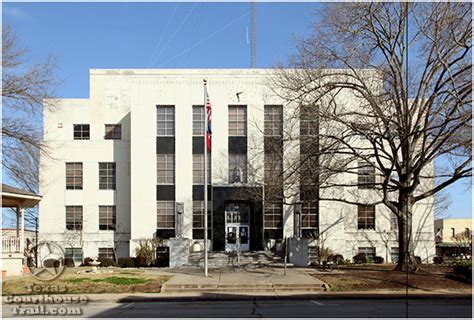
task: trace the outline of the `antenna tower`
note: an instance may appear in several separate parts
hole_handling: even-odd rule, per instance
[[[250,7],[250,60],[251,68],[256,68],[256,5],[255,0],[251,0]]]

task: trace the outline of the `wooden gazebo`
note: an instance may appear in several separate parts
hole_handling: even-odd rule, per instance
[[[2,208],[14,208],[16,212],[16,237],[12,238],[2,238],[2,247],[3,271],[8,271],[8,275],[20,274],[22,273],[22,269],[25,251],[25,237],[24,233],[25,225],[25,208],[31,208],[37,205],[41,201],[41,196],[31,192],[20,189],[4,184],[2,184],[1,194],[2,200]]]

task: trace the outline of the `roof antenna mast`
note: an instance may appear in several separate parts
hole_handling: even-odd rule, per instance
[[[251,67],[252,69],[256,68],[256,5],[255,0],[251,0],[250,5],[250,61]]]

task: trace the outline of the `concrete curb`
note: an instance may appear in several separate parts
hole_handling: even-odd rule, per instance
[[[311,300],[332,300],[336,299],[343,300],[359,300],[363,299],[376,300],[403,300],[407,299],[412,300],[431,300],[435,301],[450,300],[461,300],[472,301],[472,295],[467,293],[409,293],[408,295],[398,292],[382,292],[378,293],[370,292],[323,292],[319,293],[295,292],[290,294],[283,292],[274,291],[269,293],[261,292],[259,294],[251,293],[245,293],[235,294],[228,292],[216,293],[211,292],[179,294],[148,294],[144,293],[128,294],[63,294],[51,295],[51,296],[74,297],[80,296],[88,298],[88,302],[111,302],[120,303],[143,302],[176,302],[199,301],[276,301]],[[7,299],[8,296],[3,296],[3,305],[8,304]],[[30,295],[22,297],[34,298],[38,296]]]
[[[156,296],[150,297],[130,296],[119,299],[115,302],[123,303],[136,302],[180,302],[203,301],[286,301],[309,300],[332,300],[336,299],[343,300],[359,300],[363,299],[374,300],[406,300],[407,296],[402,294],[366,294],[362,293],[352,294],[330,294],[326,293],[322,294],[296,294],[286,295],[282,294],[278,295],[244,295],[221,293],[209,293],[199,296]],[[431,295],[425,294],[409,294],[408,300],[422,300],[426,301],[433,300],[437,301],[448,300],[461,300],[472,301],[472,295],[466,294],[457,294],[447,295],[435,294]]]

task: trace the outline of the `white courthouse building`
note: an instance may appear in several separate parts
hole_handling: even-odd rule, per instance
[[[86,257],[134,256],[138,240],[148,238],[168,239],[176,236],[176,216],[182,223],[181,236],[201,242],[204,236],[203,191],[204,138],[203,133],[203,79],[207,80],[212,109],[212,147],[210,159],[210,171],[212,186],[209,190],[209,236],[212,251],[230,250],[239,231],[243,250],[265,250],[284,238],[293,236],[295,203],[301,203],[301,235],[308,237],[320,234],[320,243],[350,260],[358,252],[380,256],[389,262],[397,259],[398,245],[393,218],[383,206],[356,206],[338,202],[318,201],[317,192],[292,193],[299,185],[281,186],[273,198],[265,193],[267,177],[284,172],[291,160],[300,155],[298,142],[282,139],[286,118],[294,118],[296,107],[284,104],[270,87],[269,70],[220,69],[186,69],[180,70],[142,69],[90,70],[90,96],[85,99],[60,99],[53,102],[54,107],[44,107],[44,141],[50,154],[41,158],[40,183],[40,239],[58,242],[78,262]],[[415,254],[430,263],[435,253],[433,234],[433,210],[428,205],[415,209],[413,230],[416,243]],[[313,120],[301,118],[289,130],[297,134],[308,134],[304,129]],[[270,143],[279,147],[271,150],[266,146]]]

